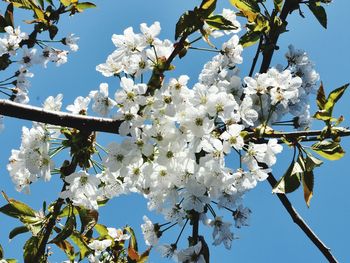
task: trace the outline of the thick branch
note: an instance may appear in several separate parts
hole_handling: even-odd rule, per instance
[[[313,243],[320,251],[326,258],[329,262],[335,263],[338,262],[336,258],[332,255],[330,248],[327,247],[317,236],[298,213],[292,205],[289,200],[285,194],[277,194],[278,197],[281,202],[291,217],[294,223],[298,225],[301,229]],[[277,183],[277,182],[272,173],[269,173],[268,181],[273,188]]]
[[[260,73],[268,72],[267,71],[270,65],[277,43],[279,37],[282,32],[280,27],[276,26],[273,24],[265,42],[265,48],[263,52],[263,60],[260,69]],[[287,24],[286,20],[288,15],[289,14],[296,9],[297,9],[301,0],[285,0],[285,2],[281,12],[280,18],[282,22],[286,25]]]
[[[0,114],[3,115],[27,120],[45,123],[58,126],[75,128],[80,130],[93,131],[100,131],[109,133],[113,133],[117,134],[121,121],[115,120],[108,118],[101,118],[79,115],[61,112],[45,110],[41,108],[22,104],[14,102],[8,100],[0,99]]]
[[[8,100],[0,99],[0,114],[6,116],[27,120],[45,123],[65,127],[69,127],[87,131],[97,131],[118,134],[118,131],[121,121],[108,118],[102,118],[86,116],[54,111],[45,110],[41,108],[14,102]],[[262,138],[280,138],[284,137],[287,139],[293,139],[303,137],[301,141],[315,141],[320,140],[316,137],[321,135],[323,131],[321,130],[311,130],[307,131],[281,132],[263,134]],[[350,136],[350,129],[340,128],[337,131],[340,137]]]

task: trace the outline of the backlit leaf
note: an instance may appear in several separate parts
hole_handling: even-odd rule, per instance
[[[235,6],[238,10],[240,10],[243,15],[247,18],[249,22],[253,22],[258,14],[260,13],[260,9],[259,6],[255,0],[230,0],[231,4]]]
[[[10,240],[14,238],[16,236],[20,234],[28,232],[30,230],[25,226],[19,226],[21,227],[17,227],[12,230],[11,231],[9,234],[9,238]]]
[[[304,173],[303,172],[302,180],[304,195],[304,199],[308,207],[310,206],[310,201],[313,195],[314,181],[314,175],[312,171],[308,171]]]
[[[320,142],[318,142],[316,143],[311,146],[311,149],[323,157],[329,160],[337,160],[341,158],[345,155],[345,152],[339,143],[332,141],[328,140],[324,140]]]
[[[325,10],[323,6],[321,6],[319,2],[309,2],[307,5],[316,18],[319,22],[324,28],[327,28],[327,15]]]

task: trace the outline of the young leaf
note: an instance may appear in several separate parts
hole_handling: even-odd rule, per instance
[[[281,11],[283,4],[283,0],[274,0],[274,5],[275,9],[279,12],[281,12]]]
[[[4,255],[3,249],[1,245],[0,246],[0,259],[2,259]]]
[[[107,227],[101,224],[96,224],[94,227],[94,228],[101,236],[105,236],[109,234],[108,233]]]
[[[321,81],[321,84],[317,92],[317,97],[316,99],[318,108],[321,110],[323,110],[327,101],[325,95],[323,83]]]
[[[133,248],[136,251],[138,251],[138,247],[136,238],[135,234],[133,230],[130,226],[128,226],[124,228],[128,233],[129,231],[129,233],[131,237],[129,243],[129,247]]]
[[[12,230],[11,231],[9,234],[9,238],[10,240],[14,238],[16,236],[20,234],[28,232],[30,230],[25,226],[19,226],[21,227],[17,227]]]
[[[59,1],[63,4],[62,5],[66,7],[70,5],[71,4],[71,0],[61,0]]]
[[[341,158],[345,155],[345,152],[339,143],[332,141],[326,140],[322,140],[324,141],[318,142],[316,143],[311,146],[311,149],[317,153],[321,156],[329,160],[337,160]]]
[[[330,112],[330,115],[332,115],[333,108],[335,104],[342,96],[347,88],[348,88],[349,84],[350,83],[348,83],[332,91],[329,95],[327,99],[327,101],[324,107],[325,110]]]
[[[79,12],[82,12],[86,9],[91,8],[95,8],[96,6],[95,4],[88,2],[81,2],[83,3],[78,3],[76,6],[76,7]]]
[[[232,30],[237,29],[237,27],[233,25],[231,21],[227,20],[227,19],[220,15],[215,15],[209,17],[205,20],[208,25],[215,29],[220,30]]]
[[[54,243],[68,256],[69,260],[74,261],[75,257],[74,247],[66,240],[64,240],[62,241]]]
[[[9,26],[15,27],[14,26],[13,9],[13,7],[15,6],[11,3],[12,4],[9,4],[7,8],[5,13],[5,17],[4,17],[8,27]]]
[[[312,13],[313,13],[316,18],[322,26],[326,29],[327,27],[327,15],[325,10],[323,6],[321,6],[320,2],[309,2],[307,5]]]
[[[175,38],[176,40],[180,37],[189,35],[201,28],[202,28],[204,22],[200,20],[198,14],[194,11],[187,11],[180,17],[176,25],[175,34]]]
[[[238,10],[240,10],[243,15],[247,18],[249,22],[253,22],[258,14],[260,13],[260,9],[259,6],[255,0],[230,0],[231,4],[235,6]]]
[[[31,238],[27,240],[23,248],[24,254],[23,252],[24,263],[33,263],[33,258],[35,258],[38,252],[38,245],[40,244],[40,240],[39,237],[35,236],[32,236]]]
[[[304,195],[304,199],[308,207],[310,206],[310,201],[313,195],[314,179],[314,175],[312,171],[305,171],[302,176],[302,180]]]
[[[98,216],[99,216],[98,212],[95,210],[90,210],[82,208],[78,208],[80,220],[81,220],[81,229],[80,233],[81,233],[84,235],[95,226],[98,220]]]
[[[301,180],[300,176],[301,168],[298,162],[292,162],[288,168],[286,172],[280,179],[274,187],[272,191],[274,193],[289,193],[295,191],[300,185],[300,180]]]
[[[72,213],[67,219],[65,225],[61,231],[62,232],[59,232],[57,236],[50,241],[48,242],[51,243],[58,243],[65,240],[66,239],[71,236],[76,227],[76,219],[74,214]]]
[[[207,17],[214,12],[214,11],[216,7],[217,0],[203,0],[199,8],[201,15],[206,18]]]
[[[7,196],[3,191],[2,193],[4,197],[8,202],[8,204],[0,208],[0,212],[1,212],[8,215],[12,217],[16,217],[18,218],[22,216],[33,217],[35,218],[36,217],[35,212],[32,208],[27,205],[26,204],[8,197]]]
[[[76,244],[80,251],[80,259],[81,259],[85,258],[88,253],[90,253],[90,248],[88,247],[86,242],[81,234],[76,231],[74,231],[70,237],[75,244]]]
[[[248,47],[254,44],[258,41],[259,41],[261,34],[260,32],[253,31],[249,31],[243,35],[240,39],[240,43],[244,48],[247,47]]]

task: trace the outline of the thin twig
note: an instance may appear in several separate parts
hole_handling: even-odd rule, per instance
[[[255,67],[259,57],[260,51],[261,53],[261,46],[263,41],[263,37],[261,35],[260,39],[257,49],[255,56],[253,60],[253,62],[249,73],[249,77],[251,77],[253,75]]]
[[[338,262],[336,258],[332,254],[330,248],[329,248],[324,244],[307,224],[292,205],[291,203],[285,194],[282,194],[278,193],[277,196],[281,202],[284,207],[287,211],[291,217],[294,223],[297,224],[306,235],[320,251],[326,258],[329,262],[336,263]],[[270,174],[269,172],[268,181],[273,188],[277,183],[277,181],[271,172]]]

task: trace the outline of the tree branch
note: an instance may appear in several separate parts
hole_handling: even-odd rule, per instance
[[[0,99],[0,114],[6,116],[32,121],[40,122],[65,127],[69,127],[87,131],[96,131],[117,134],[119,133],[119,127],[122,121],[109,118],[101,118],[74,114],[62,112],[45,110],[39,107],[22,104],[3,99]],[[317,136],[321,135],[323,131],[321,130],[310,130],[306,131],[282,132],[275,131],[274,133],[267,133],[263,134],[262,138],[280,138],[293,139],[302,137],[302,141],[318,141]],[[340,137],[350,136],[350,129],[344,128],[338,128],[337,132]],[[250,132],[252,136],[255,132]],[[326,136],[325,138],[330,138]]]
[[[263,58],[262,63],[260,69],[260,73],[266,73],[271,63],[272,58],[274,53],[277,42],[279,37],[282,32],[279,27],[274,24],[274,21],[272,21],[271,29],[266,39],[265,48],[263,52]],[[286,21],[288,14],[297,9],[301,0],[285,0],[280,16],[281,21],[286,25],[287,25],[287,21]]]
[[[306,235],[320,251],[326,258],[329,262],[336,263],[338,262],[336,258],[332,255],[330,248],[327,247],[317,236],[313,231],[307,224],[292,205],[291,203],[285,194],[277,194],[277,196],[291,217],[294,223],[297,224]],[[268,181],[273,188],[277,183],[277,182],[272,173],[269,173]]]
[[[102,118],[66,113],[62,112],[45,110],[39,107],[31,106],[18,103],[8,100],[0,99],[0,114],[21,119],[45,123],[58,126],[75,128],[80,130],[93,131],[98,131],[117,134],[121,123],[121,121],[108,118]]]

